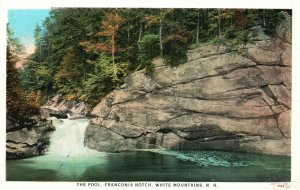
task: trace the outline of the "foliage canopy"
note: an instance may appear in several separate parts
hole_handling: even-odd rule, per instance
[[[152,59],[161,56],[171,65],[175,66],[186,61],[186,51],[203,43],[245,44],[248,40],[249,28],[260,25],[266,33],[273,36],[277,18],[277,13],[282,10],[236,9],[105,9],[77,8],[57,9],[53,8],[49,17],[45,19],[42,26],[37,26],[34,34],[36,48],[35,53],[31,55],[26,65],[20,73],[22,88],[27,92],[40,91],[45,95],[50,96],[57,93],[94,104],[103,96],[120,85],[128,74],[144,68],[149,73],[153,72]]]

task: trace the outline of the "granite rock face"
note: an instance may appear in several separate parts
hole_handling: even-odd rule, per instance
[[[7,118],[7,126],[11,126],[9,131],[6,132],[6,159],[17,159],[30,157],[44,154],[47,150],[48,146],[50,142],[49,143],[50,134],[56,129],[52,125],[51,121],[46,121],[48,120],[43,119],[39,116],[35,116],[34,119],[37,122],[31,124],[27,126],[23,126],[22,128],[18,128],[12,127],[15,123],[15,121],[11,121]]]
[[[42,116],[45,118],[51,117],[51,116],[62,119],[67,119],[65,118],[73,119],[77,119],[84,118],[88,111],[87,109],[87,105],[83,102],[74,100],[72,101],[68,101],[64,99],[61,96],[57,95],[52,98],[44,105],[42,107],[42,112],[43,112]]]
[[[264,34],[259,34],[254,43],[235,49],[219,45],[211,45],[188,51],[188,62],[177,67],[171,67],[164,65],[163,60],[155,60],[155,66],[154,73],[150,75],[143,70],[134,73],[127,77],[124,86],[110,93],[95,107],[91,113],[94,117],[85,134],[85,146],[101,151],[117,152],[138,149],[166,148],[171,149],[195,149],[228,150],[278,155],[290,155],[290,136],[291,82],[291,18],[286,14],[282,13],[280,22],[276,30],[277,34],[272,38]]]

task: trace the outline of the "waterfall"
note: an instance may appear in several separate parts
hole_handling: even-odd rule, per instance
[[[76,120],[60,119],[52,118],[53,124],[56,129],[50,138],[50,145],[48,155],[63,156],[70,157],[74,156],[85,155],[90,153],[94,153],[97,151],[84,147],[84,137],[85,131],[89,123],[89,120],[85,119]]]

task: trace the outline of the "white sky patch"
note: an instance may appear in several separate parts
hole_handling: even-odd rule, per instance
[[[34,53],[35,49],[34,40],[32,37],[24,37],[26,38],[22,38],[20,39],[21,43],[25,48],[25,50],[26,54],[30,54]]]

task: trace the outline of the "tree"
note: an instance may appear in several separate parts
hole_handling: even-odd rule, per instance
[[[11,53],[14,54],[23,55],[25,50],[24,46],[21,43],[19,39],[14,36],[14,32],[13,31],[9,26],[9,24],[7,24],[7,40],[9,48]]]
[[[58,73],[55,75],[55,79],[58,81],[65,81],[69,79],[69,78],[78,77],[79,73],[78,73],[76,68],[77,62],[76,64],[77,59],[74,50],[70,50],[64,57],[62,62],[62,66]]]
[[[199,39],[200,25],[200,12],[201,11],[197,10],[197,26],[196,39],[196,43],[199,44]]]
[[[21,74],[22,78],[22,86],[28,93],[41,91],[45,95],[59,93],[69,97],[80,98],[91,101],[99,96],[90,94],[96,92],[101,96],[107,92],[105,89],[111,90],[120,85],[126,75],[140,69],[151,71],[153,59],[158,56],[166,58],[170,64],[174,65],[184,62],[187,49],[199,47],[203,43],[211,43],[235,45],[247,42],[248,38],[249,27],[260,25],[264,26],[263,30],[270,35],[274,35],[274,30],[279,10],[266,10],[254,9],[250,10],[228,9],[135,9],[111,9],[71,8],[58,9],[53,8],[41,26],[36,26],[36,51],[29,59]]]
[[[98,32],[97,35],[99,36],[103,36],[108,38],[108,41],[103,42],[99,42],[95,44],[90,43],[92,42],[86,41],[80,42],[80,43],[85,49],[85,50],[89,52],[94,51],[103,52],[107,53],[110,52],[112,57],[112,63],[114,70],[113,75],[116,79],[117,77],[117,68],[115,65],[115,53],[118,51],[116,43],[116,37],[117,33],[120,28],[121,24],[125,21],[124,20],[118,13],[117,10],[113,10],[105,13],[105,17],[103,21],[101,23],[101,27],[102,31]]]
[[[31,61],[27,61],[23,68],[20,72],[21,86],[24,91],[28,93],[32,92],[33,91],[39,91],[44,90],[48,92],[48,94],[51,90],[51,86],[52,78],[51,72],[48,68],[47,66],[39,64],[38,62]]]
[[[164,39],[163,43],[167,52],[165,56],[164,56],[171,65],[174,65],[182,63],[186,61],[186,52],[188,48],[192,34],[183,27],[179,26],[178,26],[171,28],[169,35]]]
[[[246,10],[244,9],[239,9],[235,11],[235,24],[238,29],[243,30],[244,30],[247,25],[248,24],[245,16]]]
[[[159,46],[160,48],[159,41],[159,36],[155,34],[146,34],[139,43],[140,50],[139,51],[138,57],[139,65],[136,69],[137,70],[141,68],[150,68],[151,66],[151,61],[156,57],[160,55]]]
[[[163,29],[164,23],[165,25],[166,16],[171,13],[174,9],[159,9],[159,11],[154,14],[145,16],[145,18],[148,22],[149,25],[156,24],[160,25],[159,26],[159,33],[158,31],[159,38],[160,52],[160,56],[163,56],[163,41],[162,37]]]
[[[6,108],[7,119],[8,119],[12,122],[19,122],[20,120],[29,122],[30,120],[31,122],[31,116],[32,116],[39,113],[39,109],[28,102],[21,89],[19,80],[17,70],[15,66],[17,59],[16,55],[12,54],[10,48],[9,44],[7,47],[7,54],[6,71],[7,75],[6,96]],[[23,127],[25,126],[21,126],[19,127]]]
[[[220,38],[221,36],[221,10],[219,9],[217,9],[218,15],[217,17],[218,21],[218,32]]]
[[[98,103],[99,99],[108,93],[117,86],[121,83],[123,82],[123,78],[127,75],[127,64],[118,64],[117,69],[114,68],[111,63],[112,62],[111,57],[104,54],[101,54],[97,60],[92,62],[94,66],[94,70],[92,73],[88,74],[87,78],[84,81],[84,87],[83,91],[84,91],[82,98],[85,100],[90,100],[91,103],[94,104]],[[114,76],[115,73],[118,77],[116,79]]]
[[[79,69],[77,67],[81,66],[80,65],[79,61],[78,54],[74,49],[70,49],[66,55],[64,56],[60,70],[54,76],[56,85],[59,89],[58,91],[62,94],[66,95],[70,95],[69,98],[72,97],[78,97],[80,96],[81,88],[80,89],[81,81],[81,73]]]
[[[42,46],[44,45],[43,42],[42,33],[42,29],[37,23],[36,25],[36,29],[35,27],[34,34],[35,44],[36,50],[39,56],[42,56]]]

